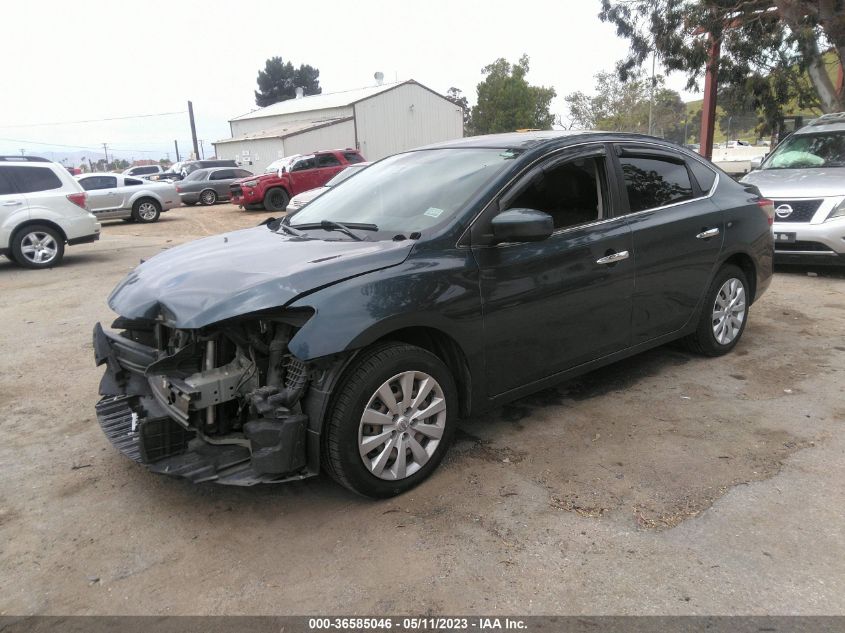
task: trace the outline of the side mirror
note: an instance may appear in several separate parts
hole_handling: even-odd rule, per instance
[[[537,210],[522,208],[517,208],[504,211],[493,218],[491,222],[493,235],[496,243],[509,242],[537,242],[547,239],[554,232],[554,225],[552,217],[548,214]]]
[[[763,157],[754,157],[750,162],[751,171],[752,170],[758,170],[762,167]]]

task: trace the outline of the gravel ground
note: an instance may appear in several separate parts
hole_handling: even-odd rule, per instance
[[[116,452],[101,433],[93,414],[101,370],[94,367],[90,340],[93,323],[113,319],[105,301],[111,287],[141,259],[193,238],[256,224],[268,214],[222,206],[174,209],[152,226],[107,222],[100,243],[69,248],[64,265],[51,271],[22,271],[0,257],[0,432],[0,614],[476,614],[845,614],[845,397],[845,275],[794,269],[778,272],[770,290],[752,309],[744,338],[731,355],[718,359],[700,359],[671,346],[654,350],[462,423],[453,449],[435,476],[413,492],[381,503],[358,498],[323,478],[292,484],[244,489],[192,484],[153,475]]]

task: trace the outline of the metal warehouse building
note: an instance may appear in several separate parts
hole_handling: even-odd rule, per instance
[[[358,148],[367,160],[376,160],[395,153],[430,143],[462,137],[463,133],[462,109],[443,96],[413,80],[374,86],[354,90],[295,98],[274,104],[229,120],[232,138],[214,142],[217,158],[236,160],[256,173],[261,173],[273,160],[295,154],[305,154],[324,149]]]

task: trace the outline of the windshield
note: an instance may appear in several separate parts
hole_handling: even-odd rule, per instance
[[[349,166],[330,179],[325,185],[327,187],[332,187],[337,185],[368,166],[369,165],[359,164],[357,165]]]
[[[763,169],[784,169],[830,167],[845,167],[845,131],[807,134],[797,134],[792,136],[779,145],[763,165]]]
[[[478,190],[498,175],[510,168],[519,153],[514,150],[480,148],[423,150],[395,155],[374,164],[339,186],[333,187],[291,216],[289,222],[294,227],[324,221],[357,224],[376,224],[380,230],[406,234],[431,228],[451,220],[467,203]]]

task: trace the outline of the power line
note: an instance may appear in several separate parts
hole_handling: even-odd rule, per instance
[[[184,114],[188,111],[176,111],[170,112],[112,117],[97,119],[59,122],[51,122],[27,124],[4,125],[0,125],[0,128],[22,128],[57,125],[65,125],[89,123],[144,118]]]
[[[12,142],[51,147],[57,147],[73,149],[79,149],[95,151],[99,151],[101,147],[84,146],[41,142],[30,140],[7,138],[0,137],[0,141]],[[160,149],[155,150],[119,147],[111,146],[113,151],[124,152],[135,152],[144,153],[159,154],[163,151]],[[160,144],[163,147],[170,142]]]

